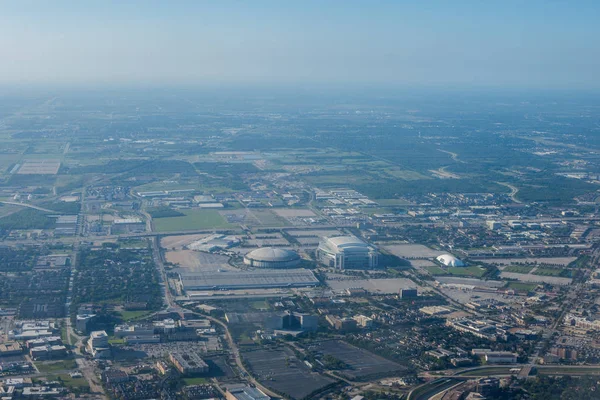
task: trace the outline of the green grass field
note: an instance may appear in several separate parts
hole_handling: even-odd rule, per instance
[[[437,266],[430,266],[425,268],[429,273],[435,276],[438,275],[468,276],[469,277],[479,277],[483,276],[486,271],[482,268],[477,266],[461,267],[450,267],[445,270]]]
[[[196,377],[194,378],[184,378],[184,381],[185,385],[198,385],[210,383],[210,381],[206,378],[200,377]]]
[[[486,270],[480,267],[476,266],[471,266],[467,267],[452,267],[448,268],[448,272],[452,275],[461,276],[482,277],[486,271]]]
[[[533,283],[515,282],[509,282],[507,286],[505,287],[519,291],[530,291],[534,290],[537,286],[538,285]]]
[[[437,266],[426,266],[428,267],[423,267],[432,275],[445,275],[448,273],[445,271],[441,268]]]
[[[142,318],[150,314],[152,312],[150,311],[145,310],[133,311],[128,311],[124,310],[119,312],[123,320],[126,321]]]
[[[567,276],[568,271],[561,268],[544,268],[541,267],[532,273],[535,275],[546,276]]]
[[[77,389],[88,388],[89,386],[85,378],[73,378],[68,374],[61,374],[54,376],[48,376],[48,381],[55,381],[59,378],[64,384],[66,386],[73,389]]]
[[[227,223],[225,219],[215,210],[180,210],[186,215],[179,217],[162,218],[153,220],[156,231],[161,232],[169,232],[185,230],[204,229],[220,228],[222,229],[234,227],[234,225]]]
[[[255,302],[251,302],[250,304],[254,309],[259,310],[268,309],[269,307],[269,306],[266,301],[253,301]]]
[[[534,266],[516,265],[512,265],[505,267],[502,272],[509,272],[527,274],[534,268]]]
[[[66,360],[46,362],[36,362],[35,364],[38,370],[43,373],[50,372],[65,370],[71,370],[77,367],[75,360],[71,359]]]

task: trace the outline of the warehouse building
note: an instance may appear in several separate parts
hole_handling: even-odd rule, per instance
[[[257,271],[225,271],[203,272],[188,274],[180,274],[180,280],[185,290],[206,290],[268,288],[291,287],[302,287],[315,286],[320,283],[311,270],[303,269],[270,270],[265,269]]]

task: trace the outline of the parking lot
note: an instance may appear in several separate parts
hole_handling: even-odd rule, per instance
[[[266,386],[295,399],[301,399],[318,389],[336,381],[327,377],[311,371],[308,366],[298,359],[290,349],[286,348],[273,350],[261,350],[251,351],[243,353],[243,357],[247,361],[258,380]]]
[[[343,362],[349,366],[349,368],[339,370],[339,372],[353,380],[367,377],[378,374],[384,374],[404,371],[406,368],[401,365],[374,354],[341,341],[324,341],[317,343],[311,344],[310,350],[325,355],[330,355]]]

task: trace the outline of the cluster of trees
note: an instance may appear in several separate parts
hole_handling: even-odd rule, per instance
[[[90,302],[94,303],[101,302],[113,302],[117,303],[136,302],[146,302],[149,309],[158,309],[162,304],[162,299],[157,271],[148,249],[140,249],[134,250],[106,247],[100,250],[93,251],[88,249],[82,251],[80,255],[80,265],[75,276],[74,293],[73,300],[74,304]]]

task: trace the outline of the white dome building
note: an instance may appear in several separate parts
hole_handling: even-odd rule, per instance
[[[437,257],[436,260],[446,267],[464,267],[465,263],[451,254],[444,254]]]
[[[244,264],[258,268],[289,268],[297,266],[301,262],[301,258],[295,251],[269,247],[262,247],[247,253],[244,257]]]

